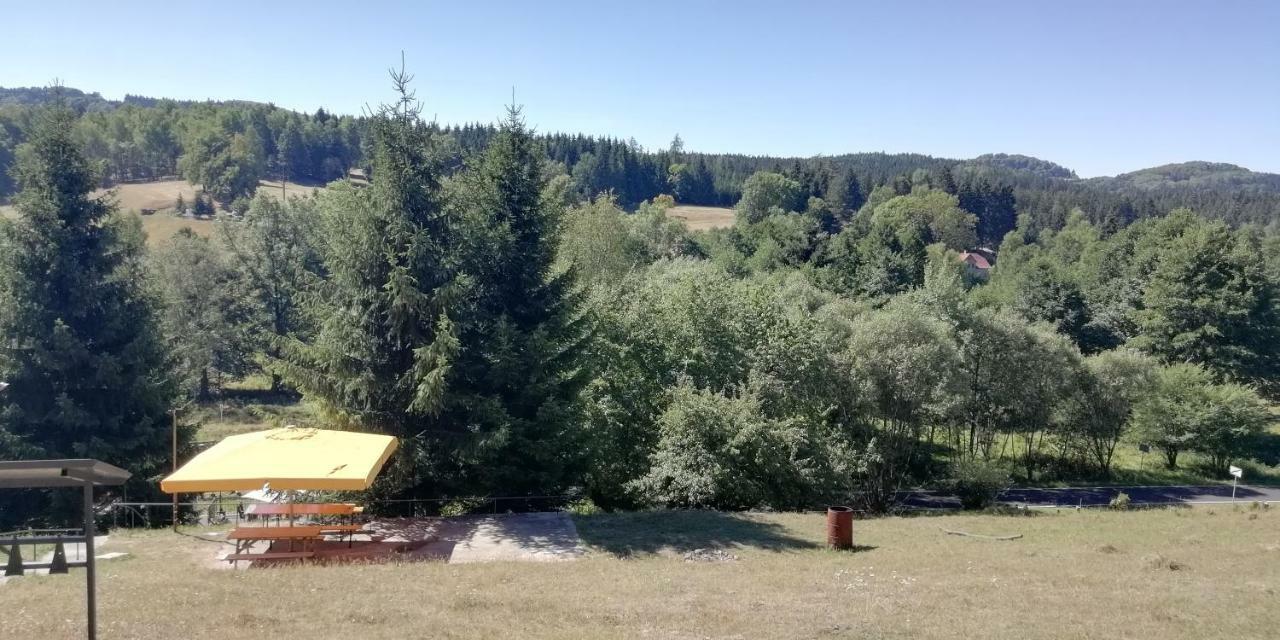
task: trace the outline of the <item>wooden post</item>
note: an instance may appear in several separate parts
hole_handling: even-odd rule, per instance
[[[177,408],[169,410],[172,418],[171,425],[171,444],[172,472],[176,473],[178,469],[177,453],[178,451],[178,439]],[[172,526],[174,533],[178,532],[179,501],[178,492],[172,493]]]

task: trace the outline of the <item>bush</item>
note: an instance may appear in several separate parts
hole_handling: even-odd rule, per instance
[[[1119,492],[1109,503],[1110,508],[1116,510],[1127,510],[1131,505],[1131,499],[1125,492]]]
[[[244,196],[240,196],[233,200],[230,206],[230,210],[237,215],[245,215],[249,209],[251,203],[250,199]]]
[[[897,503],[899,492],[906,486],[911,477],[910,468],[903,454],[906,450],[904,443],[885,433],[871,439],[865,446],[853,456],[852,472],[858,498],[856,502],[858,506],[872,513],[888,513]]]
[[[604,512],[594,501],[589,498],[582,498],[573,501],[566,505],[565,510],[569,513],[574,515],[583,516],[596,515]]]
[[[959,498],[963,508],[969,510],[982,509],[992,505],[1000,493],[1010,485],[1010,476],[1008,471],[993,462],[978,460],[956,462],[952,465],[949,483],[951,489]]]
[[[440,515],[444,517],[453,517],[466,515],[475,511],[480,507],[486,505],[489,501],[483,498],[465,498],[463,499],[454,500],[443,505],[440,510]]]
[[[813,444],[802,424],[797,419],[774,419],[763,414],[760,397],[753,390],[741,389],[729,394],[695,388],[686,382],[676,387],[671,405],[659,416],[660,438],[652,455],[649,473],[630,484],[647,502],[678,508],[744,509],[749,508],[794,508],[819,494],[815,481],[827,476],[820,470],[821,463],[802,455]]]

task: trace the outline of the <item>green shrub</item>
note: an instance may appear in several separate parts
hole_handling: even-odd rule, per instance
[[[488,500],[481,498],[469,498],[451,501],[442,506],[440,511],[440,515],[446,517],[452,517],[465,515],[488,503]]]
[[[574,515],[584,516],[600,514],[604,511],[590,498],[582,498],[573,501],[566,505],[565,510]]]
[[[759,395],[751,389],[738,389],[730,394],[695,388],[686,381],[675,389],[671,404],[659,417],[660,438],[651,457],[651,471],[630,485],[650,503],[675,508],[743,509],[748,508],[794,508],[821,493],[821,481],[829,475],[823,472],[821,456],[811,455],[815,447],[811,436],[799,419],[777,419],[765,415]]]
[[[1110,501],[1109,505],[1111,509],[1120,510],[1127,510],[1131,505],[1131,499],[1125,492],[1120,492]]]
[[[993,462],[980,460],[959,461],[952,465],[949,482],[950,488],[959,497],[962,507],[967,510],[982,509],[993,504],[1001,491],[1010,485],[1010,476],[1007,470]]]

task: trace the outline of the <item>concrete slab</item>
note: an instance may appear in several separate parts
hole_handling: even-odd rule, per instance
[[[462,563],[496,561],[556,561],[577,559],[586,553],[571,517],[560,512],[451,517],[380,520],[365,527],[386,541],[426,541],[422,545],[410,550],[406,555],[423,559],[443,559],[450,563]]]

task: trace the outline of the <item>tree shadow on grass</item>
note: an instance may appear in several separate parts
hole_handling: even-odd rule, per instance
[[[665,510],[632,513],[606,514],[574,517],[580,538],[589,546],[622,557],[671,552],[681,553],[698,549],[714,549],[749,548],[775,551],[813,549],[821,547],[816,542],[797,537],[780,524],[747,514],[706,510]]]

